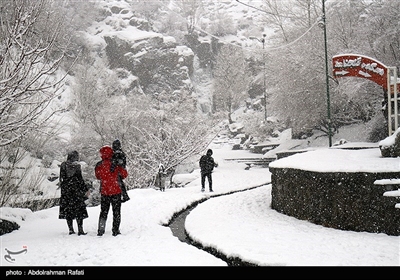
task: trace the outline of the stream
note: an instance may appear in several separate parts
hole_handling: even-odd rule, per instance
[[[234,193],[246,191],[267,185],[265,184],[242,190],[233,191],[228,193],[214,195],[195,202],[190,205],[186,208],[181,211],[174,214],[169,223],[165,225],[171,228],[172,234],[176,237],[182,242],[184,242],[199,249],[203,250],[226,262],[228,266],[257,266],[256,264],[250,263],[242,260],[236,257],[228,257],[220,252],[211,247],[205,247],[200,243],[196,242],[190,238],[186,232],[185,227],[185,222],[186,218],[190,213],[197,205],[206,201],[213,198],[225,195],[229,195]],[[42,209],[51,207],[58,204],[59,199],[47,199],[44,204],[43,201],[31,201],[28,206],[32,211],[36,211]],[[10,232],[18,228],[14,228],[0,233],[0,235]]]
[[[250,263],[242,260],[236,257],[228,257],[220,252],[211,247],[205,247],[201,244],[191,239],[186,232],[185,227],[185,222],[186,218],[195,207],[199,204],[210,199],[220,196],[225,195],[229,195],[235,193],[249,190],[264,186],[267,184],[263,184],[258,186],[242,190],[235,191],[223,194],[214,195],[210,197],[197,201],[190,205],[185,209],[175,214],[171,220],[166,226],[170,227],[172,234],[176,237],[182,242],[184,242],[197,248],[205,251],[226,262],[228,266],[257,266],[256,264]]]

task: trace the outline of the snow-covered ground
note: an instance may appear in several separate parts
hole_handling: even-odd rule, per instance
[[[223,254],[263,266],[400,266],[400,237],[374,233],[346,231],[327,228],[281,214],[270,208],[271,197],[270,172],[265,168],[253,168],[245,170],[246,164],[223,160],[227,158],[255,157],[246,150],[233,151],[230,145],[221,143],[210,146],[214,151],[214,156],[219,164],[213,175],[214,183],[214,193],[200,192],[200,178],[192,175],[193,181],[182,188],[167,189],[164,193],[153,189],[137,189],[128,191],[131,199],[122,205],[122,214],[121,235],[115,237],[111,235],[111,212],[107,222],[106,233],[101,237],[96,236],[99,206],[88,208],[89,218],[84,220],[84,229],[89,233],[85,236],[69,235],[65,220],[58,220],[58,207],[35,212],[25,209],[1,208],[0,217],[19,222],[20,230],[1,236],[1,266],[7,267],[36,266],[48,266],[52,267],[69,266],[227,266],[225,262],[204,251],[180,241],[172,235],[170,228],[165,226],[175,213],[185,208],[192,203],[203,198],[262,185],[254,189],[211,198],[198,205],[186,218],[186,229],[192,238],[206,246],[213,247]],[[12,252],[25,251],[20,254],[11,255],[14,261],[5,258],[6,249]],[[337,161],[346,159],[337,157]]]

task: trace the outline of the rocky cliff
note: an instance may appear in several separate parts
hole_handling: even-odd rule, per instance
[[[121,68],[126,70],[136,77],[135,84],[131,87],[137,87],[146,94],[168,93],[184,92],[189,94],[193,92],[193,88],[190,77],[193,72],[194,53],[189,47],[177,44],[176,40],[172,37],[155,32],[149,22],[143,19],[136,17],[135,13],[130,5],[123,1],[117,2],[103,2],[104,19],[95,23],[88,31],[87,38],[93,41],[98,53],[106,53],[110,69],[117,69]]]

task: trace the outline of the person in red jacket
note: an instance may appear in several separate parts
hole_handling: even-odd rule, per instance
[[[102,236],[105,231],[106,221],[111,204],[113,215],[112,235],[116,236],[121,233],[119,229],[121,221],[121,189],[119,177],[124,179],[129,175],[126,169],[120,166],[116,166],[113,172],[111,172],[111,166],[112,162],[113,150],[110,146],[104,146],[100,149],[100,153],[102,161],[98,162],[95,168],[95,175],[98,180],[100,180],[101,206],[98,227],[98,236]]]

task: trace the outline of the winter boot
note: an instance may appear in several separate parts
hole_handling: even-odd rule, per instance
[[[106,223],[106,219],[102,218],[99,218],[98,228],[98,232],[97,236],[102,236],[104,234],[105,230]]]
[[[69,235],[74,234],[75,234],[75,232],[73,226],[73,220],[71,219],[67,219],[67,223],[69,230]]]
[[[117,231],[113,231],[112,235],[115,236],[119,235],[120,234],[122,233],[118,230]]]
[[[84,232],[83,227],[83,219],[77,219],[78,229],[78,236],[82,235],[86,235],[87,233]]]

